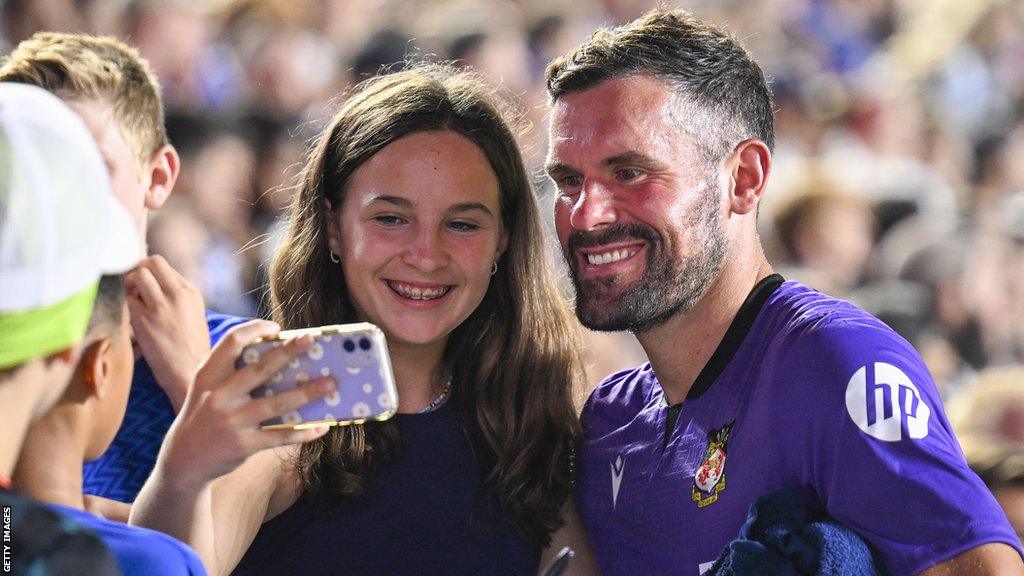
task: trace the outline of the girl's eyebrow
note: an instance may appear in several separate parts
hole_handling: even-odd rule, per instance
[[[365,206],[370,206],[380,203],[388,204],[403,208],[410,209],[414,207],[413,202],[407,198],[391,195],[379,195],[370,199]],[[477,202],[466,202],[453,205],[448,211],[450,213],[460,213],[472,211],[481,211],[491,218],[495,218],[493,211],[484,204]]]
[[[481,203],[471,202],[459,203],[450,208],[449,212],[455,212],[453,213],[472,211],[481,211],[493,218],[494,216],[493,212],[485,205]]]
[[[385,203],[394,205],[405,208],[413,208],[413,203],[409,200],[402,197],[390,195],[379,195],[372,198],[367,202],[367,206],[377,203]]]

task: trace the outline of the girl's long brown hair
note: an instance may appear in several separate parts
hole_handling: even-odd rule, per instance
[[[580,432],[573,391],[582,382],[579,337],[568,303],[556,289],[537,204],[503,105],[492,97],[494,90],[469,73],[433,63],[365,81],[351,95],[312,146],[290,207],[288,234],[273,262],[270,279],[273,316],[285,329],[357,321],[340,266],[330,261],[326,230],[329,216],[342,205],[348,180],[359,166],[392,142],[416,132],[451,130],[471,140],[484,152],[500,184],[500,208],[509,243],[480,306],[449,337],[443,360],[452,377],[454,407],[465,417],[465,431],[477,457],[485,493],[495,496],[507,521],[520,533],[535,544],[547,546],[552,532],[562,524],[560,512],[571,492],[570,459]],[[302,447],[297,465],[305,490],[313,495],[329,492],[352,498],[368,492],[368,475],[399,449],[398,432],[391,422],[332,428],[327,435]]]

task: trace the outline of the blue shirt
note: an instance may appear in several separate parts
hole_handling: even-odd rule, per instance
[[[69,518],[90,530],[100,538],[111,551],[116,559],[121,572],[125,576],[206,576],[206,571],[196,552],[186,545],[170,536],[160,532],[104,519],[81,510],[59,505],[47,506],[63,517]]]
[[[127,503],[132,503],[152,471],[163,440],[176,415],[169,397],[158,384],[145,358],[140,358],[136,363],[128,402],[124,419],[112,443],[100,457],[83,465],[83,492]],[[248,320],[207,311],[206,316],[212,347],[231,328]]]
[[[708,568],[725,545],[736,537],[751,504],[759,496],[783,487],[795,488],[869,543],[892,575],[914,574],[971,548],[990,542],[1007,543],[1020,551],[1018,539],[989,491],[968,467],[942,409],[940,397],[923,362],[911,346],[880,321],[852,305],[774,275],[756,287],[685,400],[678,407],[677,419],[666,437],[670,409],[650,364],[610,376],[592,392],[581,417],[584,431],[576,498],[603,574],[697,575]]]
[[[235,576],[282,575],[296,576],[420,574],[443,575],[534,575],[539,567],[540,549],[513,531],[499,511],[496,499],[482,497],[479,469],[461,421],[450,402],[427,414],[398,414],[392,418],[401,436],[401,453],[371,475],[372,484],[366,497],[345,499],[330,494],[316,501],[304,495],[286,511],[263,525],[235,571]]]
[[[3,560],[0,564],[0,574],[10,574],[40,576],[119,576],[121,572],[112,553],[95,534],[70,518],[56,513],[45,505],[17,492],[0,487],[0,504],[3,533],[2,542]]]

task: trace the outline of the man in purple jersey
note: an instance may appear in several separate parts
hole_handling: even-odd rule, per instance
[[[552,104],[548,171],[557,186],[556,227],[576,287],[578,316],[591,330],[632,330],[649,356],[651,364],[610,376],[593,392],[583,412],[584,435],[577,486],[578,503],[604,574],[701,574],[737,534],[751,503],[760,495],[788,486],[799,490],[865,539],[891,574],[1024,575],[1019,542],[989,492],[966,465],[928,371],[913,348],[881,322],[853,306],[772,274],[756,232],[756,213],[772,166],[773,126],[771,97],[760,69],[731,36],[682,12],[655,11],[624,27],[601,31],[547,68],[547,84]]]

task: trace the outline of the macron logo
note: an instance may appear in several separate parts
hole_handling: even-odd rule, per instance
[[[620,454],[615,461],[611,463],[612,486],[613,508],[615,508],[617,501],[617,496],[619,491],[624,470],[624,461]]]
[[[904,436],[914,439],[922,439],[928,435],[928,423],[931,411],[916,386],[904,372],[895,366],[884,362],[876,362],[872,365],[860,367],[848,382],[845,399],[848,412],[851,418],[863,432],[879,440],[890,442],[900,441]]]

